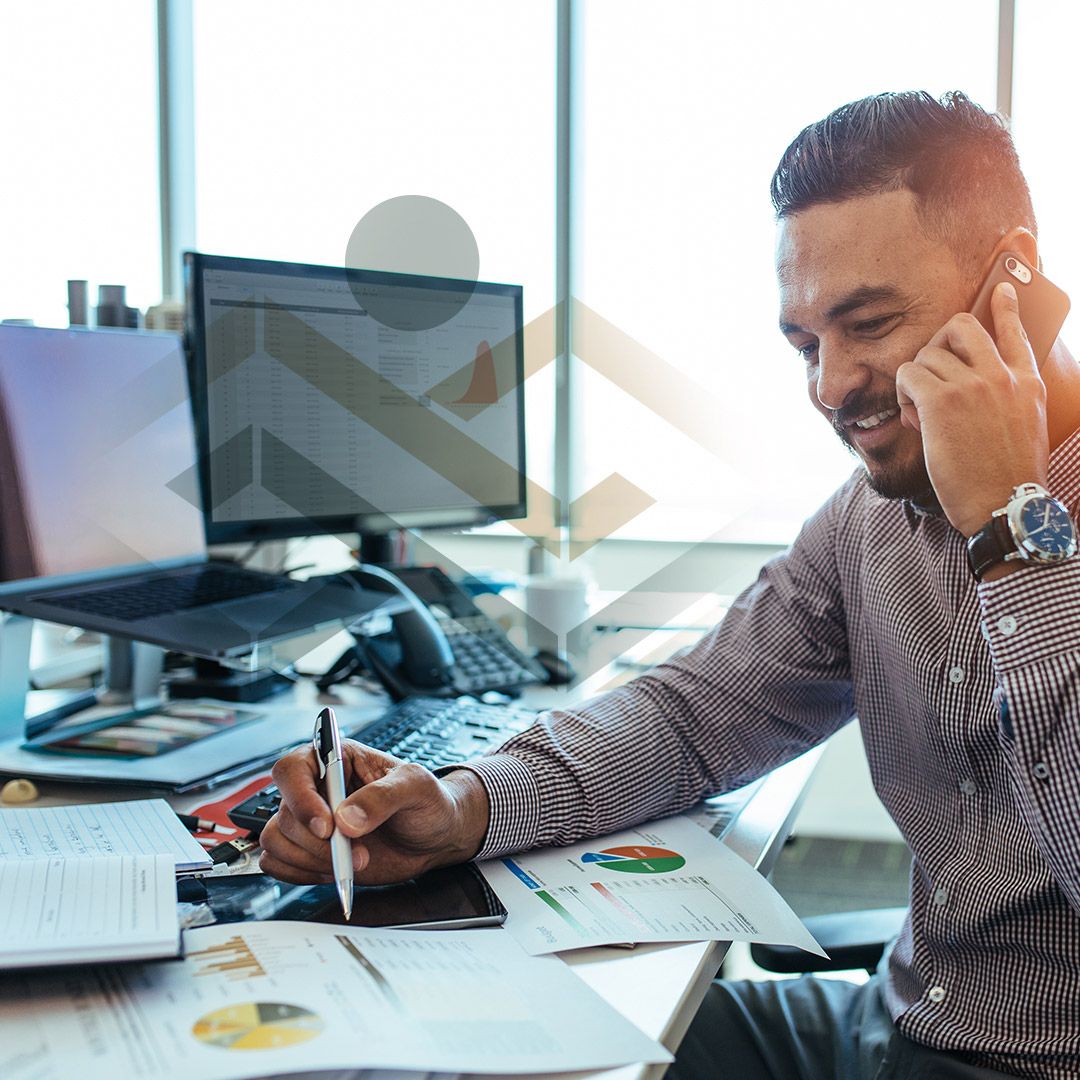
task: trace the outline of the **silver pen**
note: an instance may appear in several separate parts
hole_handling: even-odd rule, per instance
[[[317,718],[312,742],[319,769],[320,779],[324,781],[327,799],[332,815],[336,815],[336,810],[346,797],[341,739],[334,710],[328,707],[322,709]],[[333,871],[346,922],[351,916],[354,882],[354,873],[350,840],[339,831],[335,822],[330,841]]]

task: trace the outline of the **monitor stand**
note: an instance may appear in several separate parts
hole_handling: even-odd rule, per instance
[[[384,566],[395,564],[396,560],[394,556],[394,545],[391,533],[360,533],[358,545],[359,559],[360,563]]]
[[[109,660],[105,689],[59,690],[30,690],[31,637],[35,620],[28,616],[0,613],[0,742],[36,737],[56,722],[94,705],[129,704],[136,709],[149,707],[160,702],[160,682],[164,653],[161,648],[141,642],[114,638],[109,638]]]
[[[249,703],[260,701],[290,688],[294,684],[288,677],[270,669],[265,668],[249,672],[228,668],[211,659],[194,657],[192,675],[171,679],[168,684],[168,694],[171,699],[209,698],[218,700]]]

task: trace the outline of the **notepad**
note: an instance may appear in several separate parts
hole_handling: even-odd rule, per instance
[[[211,868],[212,860],[180,822],[164,799],[145,799],[131,801],[50,807],[0,808],[0,863],[29,858],[66,859],[97,855],[172,855],[176,872]]]
[[[161,958],[178,955],[180,936],[177,914],[174,858],[169,854],[100,855],[32,857],[0,860],[0,969]]]

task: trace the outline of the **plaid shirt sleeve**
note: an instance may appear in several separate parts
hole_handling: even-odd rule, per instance
[[[1075,559],[1058,566],[1025,568],[1009,576],[979,586],[984,634],[989,644],[998,684],[995,696],[1001,723],[1001,740],[1019,791],[1020,810],[1048,866],[1075,910],[1080,911],[1080,560]]]
[[[768,564],[723,620],[690,653],[576,709],[550,712],[491,755],[466,765],[484,781],[491,807],[489,829],[479,857],[486,858],[534,846],[561,845],[687,809],[704,795],[733,789],[767,772],[826,738],[854,715],[842,594],[835,559],[834,533],[847,491],[843,487],[804,528],[791,550]]]

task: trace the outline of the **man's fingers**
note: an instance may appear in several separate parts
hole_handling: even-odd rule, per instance
[[[948,320],[930,339],[924,348],[940,349],[951,353],[966,365],[974,367],[996,356],[994,342],[990,335],[974,315],[967,313],[959,313]]]
[[[278,831],[292,843],[319,858],[329,858],[329,841],[317,837],[306,824],[298,820],[287,804],[283,804],[274,819]]]
[[[1014,286],[1008,282],[1001,282],[995,288],[991,297],[991,311],[994,322],[996,343],[1001,356],[1008,367],[1024,369],[1038,367],[1027,336],[1020,319],[1018,297]]]
[[[353,740],[344,740],[343,746],[347,783],[351,788],[371,784],[385,775],[401,761],[382,751]]]
[[[902,364],[897,370],[896,379],[897,400],[901,411],[901,422],[917,431],[922,431],[922,419],[918,411],[920,402],[937,386],[942,385],[942,379],[925,365],[913,361]]]
[[[306,828],[298,823],[290,823],[282,818],[286,811],[282,810],[270,820],[264,828],[260,837],[260,842],[264,850],[277,860],[301,870],[322,873],[329,872],[331,862],[329,844],[324,841],[313,840],[322,849],[314,849],[293,839],[285,830],[288,829],[295,834],[307,833]]]
[[[949,349],[929,344],[917,352],[914,362],[918,366],[930,372],[942,381],[959,382],[972,377],[972,367]]]
[[[317,837],[325,840],[332,834],[333,824],[329,807],[320,793],[317,784],[317,766],[311,748],[303,748],[291,752],[283,757],[274,765],[271,775],[281,793],[283,802],[297,819],[301,822]]]
[[[399,763],[384,776],[352,793],[338,809],[336,816],[338,826],[345,835],[355,838],[370,833],[395,814],[403,810],[416,807],[434,796],[438,782],[428,770],[413,763]]]
[[[260,869],[269,876],[281,881],[293,884],[321,884],[332,883],[334,879],[332,873],[307,871],[283,861],[264,849],[259,861]]]
[[[315,842],[327,841],[333,830],[333,817],[323,794],[314,753],[310,748],[300,748],[282,757],[273,767],[272,776],[281,793],[283,810],[287,809],[292,818],[284,817],[281,823],[296,824],[310,832]],[[350,787],[370,784],[383,777],[399,763],[390,755],[347,739],[343,744],[346,785]],[[294,841],[311,850],[315,850],[299,832],[297,828],[289,827],[288,834]]]

